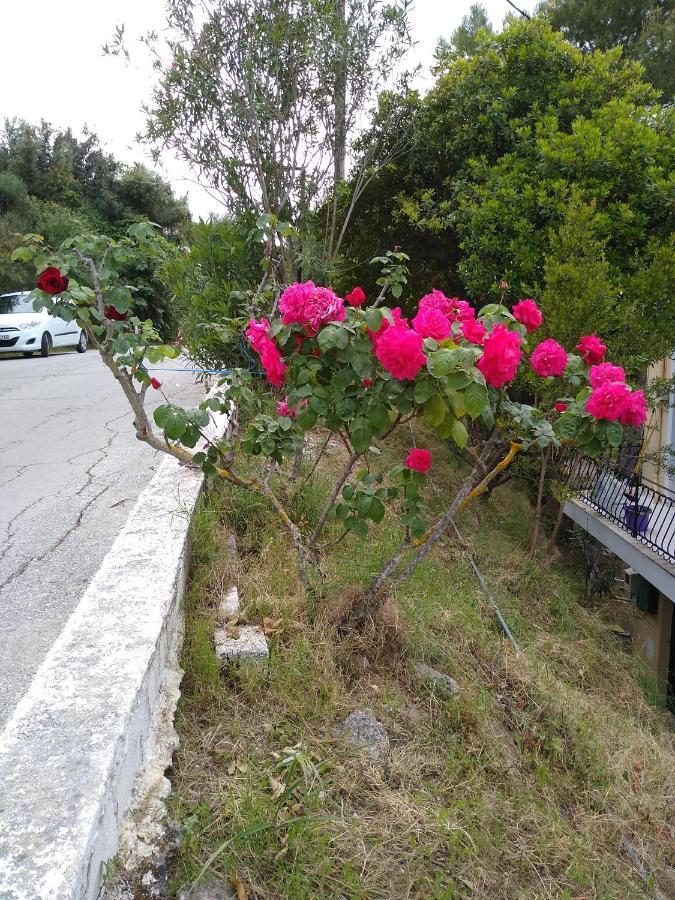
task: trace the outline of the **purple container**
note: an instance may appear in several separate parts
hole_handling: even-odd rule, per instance
[[[642,505],[631,503],[624,504],[624,519],[626,524],[630,531],[636,532],[641,535],[645,535],[648,527],[652,508]]]

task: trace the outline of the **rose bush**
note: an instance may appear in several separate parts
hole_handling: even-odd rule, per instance
[[[577,354],[569,353],[552,338],[534,345],[542,316],[533,299],[522,300],[512,311],[495,303],[476,311],[468,301],[447,297],[436,289],[422,298],[410,322],[398,308],[368,306],[356,288],[343,299],[328,288],[309,282],[290,285],[280,293],[276,314],[250,318],[245,337],[260,360],[272,397],[243,429],[234,416],[228,438],[211,439],[205,431],[211,411],[235,412],[237,404],[252,402],[251,374],[236,369],[198,409],[188,411],[168,402],[154,411],[155,430],[144,408],[145,389],[156,386],[147,365],[180,352],[176,347],[158,346],[151,324],[133,316],[133,290],[115,279],[115,266],[139,241],[152,242],[152,228],[134,225],[127,239],[117,243],[98,238],[70,240],[58,255],[44,249],[35,235],[28,242],[39,274],[52,267],[69,282],[58,298],[39,287],[36,300],[64,318],[76,318],[121,384],[134,411],[137,437],[187,463],[267,496],[294,541],[302,579],[314,591],[324,529],[331,520],[362,538],[391,509],[403,526],[401,543],[355,607],[356,619],[364,617],[419,564],[451,524],[455,512],[482,493],[519,453],[572,444],[593,455],[621,443],[623,425],[640,427],[647,410],[642,392],[630,390],[620,368],[604,362],[606,347],[596,336],[580,336]],[[389,471],[378,471],[379,443],[404,422],[412,428],[419,421],[462,450],[471,449],[472,466],[457,492],[448,497],[445,513],[434,523],[427,522],[423,492],[432,461],[428,449],[417,447]],[[286,507],[292,479],[284,472],[284,461],[302,451],[308,431],[318,428],[339,438],[349,453],[322,512],[308,527],[292,521]],[[557,388],[547,409],[513,400],[508,394],[526,365]],[[370,463],[354,477],[352,473],[363,456]]]

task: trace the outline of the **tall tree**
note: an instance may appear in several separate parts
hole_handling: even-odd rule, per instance
[[[489,35],[494,33],[487,9],[480,3],[472,4],[468,13],[462,19],[460,24],[451,35],[449,41],[443,38],[439,39],[435,53],[438,64],[442,67],[445,62],[458,58],[468,58],[476,53],[478,35],[481,31]]]
[[[154,52],[158,77],[148,109],[147,138],[158,152],[167,148],[188,163],[198,178],[219,196],[230,214],[261,212],[269,218],[299,224],[315,200],[334,191],[345,175],[347,149],[377,91],[398,64],[407,37],[407,0],[223,0],[204,0],[199,5],[186,0],[167,0],[165,43],[152,34],[145,39]],[[122,29],[109,52],[123,52]],[[333,220],[330,227],[332,245],[339,230]],[[275,236],[276,250],[287,237]]]
[[[673,0],[544,0],[538,10],[547,16],[555,28],[561,29],[568,39],[586,51],[598,49],[607,50],[616,46],[622,47],[626,56],[639,61],[645,66],[648,78],[662,94],[664,102],[672,100],[675,88],[675,73]]]

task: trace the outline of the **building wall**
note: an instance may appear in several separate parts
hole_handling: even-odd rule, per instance
[[[649,455],[657,453],[661,448],[673,442],[673,418],[675,410],[662,407],[652,413],[647,426],[646,457],[643,467],[643,475],[663,488],[673,487],[673,478],[669,479],[662,465],[658,465],[653,461],[648,460]],[[670,379],[674,372],[673,358],[666,357],[650,367],[647,374],[647,383],[656,378]]]
[[[634,650],[642,657],[658,679],[659,688],[665,692],[668,678],[668,670],[673,609],[673,604],[664,594],[659,594],[658,610],[656,614],[644,613],[633,606],[629,627],[632,637]]]

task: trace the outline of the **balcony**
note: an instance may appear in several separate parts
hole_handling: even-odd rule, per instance
[[[591,508],[659,557],[663,562],[672,567],[675,575],[675,493],[651,481],[640,474],[607,460],[596,460],[578,455],[567,462],[566,471],[567,484],[575,496],[575,501]]]

